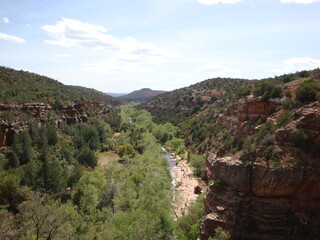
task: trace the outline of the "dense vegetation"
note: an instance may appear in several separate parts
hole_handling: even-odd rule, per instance
[[[112,105],[117,105],[121,102],[119,100],[96,90],[77,86],[67,86],[53,79],[33,73],[20,70],[20,71],[4,67],[0,67],[0,102],[5,103],[39,102],[48,103],[58,107],[61,106],[67,102],[86,101],[97,101],[106,103]]]
[[[162,158],[162,148],[160,142],[177,153],[185,150],[183,140],[176,138],[177,129],[172,124],[156,125],[148,112],[127,105],[117,109],[113,109],[108,115],[93,117],[86,123],[70,125],[64,124],[59,128],[50,123],[44,124],[38,124],[36,119],[30,116],[29,123],[29,129],[16,137],[12,146],[8,148],[3,148],[0,155],[0,180],[0,203],[1,211],[0,238],[25,239],[156,239],[194,239],[198,230],[204,206],[200,200],[192,209],[197,209],[197,216],[192,218],[197,224],[191,237],[184,237],[183,231],[181,224],[175,225],[172,219],[171,201],[172,191],[167,159]],[[104,168],[98,165],[97,159],[103,151],[116,152],[119,157],[110,158]]]

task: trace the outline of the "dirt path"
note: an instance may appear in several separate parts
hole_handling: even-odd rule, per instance
[[[198,195],[194,193],[194,188],[198,185],[198,181],[196,177],[194,175],[192,169],[188,164],[186,160],[182,160],[171,170],[175,171],[176,175],[176,188],[174,194],[173,205],[173,209],[175,214],[175,218],[179,218],[180,217],[186,213],[189,206],[197,199]]]

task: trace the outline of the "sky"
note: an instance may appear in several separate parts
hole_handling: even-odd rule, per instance
[[[320,0],[53,0],[0,0],[0,65],[33,72],[53,78],[65,84],[83,86],[106,92],[129,92],[142,88],[151,88],[157,90],[171,90],[187,86],[213,77],[224,77],[258,79],[304,70],[314,69],[320,66]]]

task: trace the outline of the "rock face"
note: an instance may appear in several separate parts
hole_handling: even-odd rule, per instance
[[[233,239],[303,239],[304,234],[312,234],[315,236],[320,234],[319,228],[320,224],[320,189],[319,178],[320,170],[319,166],[315,167],[304,167],[303,165],[292,168],[272,168],[256,163],[249,163],[245,164],[237,159],[230,159],[228,161],[210,156],[208,160],[208,164],[207,168],[211,175],[217,182],[211,185],[205,199],[206,213],[202,227],[202,239],[212,236],[216,227],[221,226],[231,231]]]
[[[19,134],[27,128],[27,125],[22,123],[15,123],[13,124],[3,120],[1,120],[0,123],[0,147],[10,145],[13,143],[14,137],[17,134]]]
[[[266,120],[274,111],[278,111],[282,105],[280,101],[275,100],[265,101],[261,101],[260,98],[259,98],[252,95],[245,97],[240,100],[237,105],[237,109],[234,113],[236,114],[237,120],[237,138],[244,138],[255,133],[256,131],[255,124],[259,119]]]
[[[37,118],[41,123],[46,122],[54,122],[58,128],[60,127],[62,122],[66,122],[68,124],[85,123],[91,115],[107,115],[110,111],[105,104],[97,102],[79,102],[75,103],[70,103],[69,105],[63,106],[61,110],[63,114],[62,116],[56,116],[56,119],[50,118],[52,117],[46,118],[44,113],[48,113],[53,110],[49,104],[39,103],[6,104],[0,102],[0,147],[11,145],[13,142],[15,135],[19,135],[23,131],[28,128],[27,123],[16,122],[15,117],[19,117],[24,114]],[[5,116],[6,112],[10,113],[10,114],[13,119],[7,119],[1,116]]]
[[[291,239],[320,239],[320,158],[318,149],[320,148],[320,106],[318,102],[293,111],[293,117],[294,121],[283,128],[277,130],[274,136],[275,142],[273,147],[281,152],[280,159],[275,164],[261,153],[263,146],[259,147],[250,155],[238,155],[226,157],[218,157],[215,152],[211,152],[207,158],[206,171],[207,178],[215,183],[210,185],[204,201],[206,211],[201,228],[201,239],[206,239],[214,234],[216,227],[220,226],[227,230],[231,233],[231,239],[273,239],[278,240]],[[308,145],[312,144],[314,152],[305,151],[302,147],[297,145],[295,133],[300,128],[304,133]],[[258,110],[252,110],[255,114],[248,116],[255,118]],[[264,108],[258,104],[260,109]]]

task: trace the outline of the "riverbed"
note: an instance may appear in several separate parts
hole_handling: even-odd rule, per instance
[[[186,160],[179,160],[178,165],[177,162],[177,156],[176,156],[165,151],[163,156],[167,158],[169,163],[171,178],[172,176],[172,183],[174,190],[173,200],[172,205],[173,212],[176,219],[182,216],[187,213],[187,209],[192,203],[196,201],[198,195],[194,193],[194,188],[199,185],[197,178],[194,176],[193,171]]]

